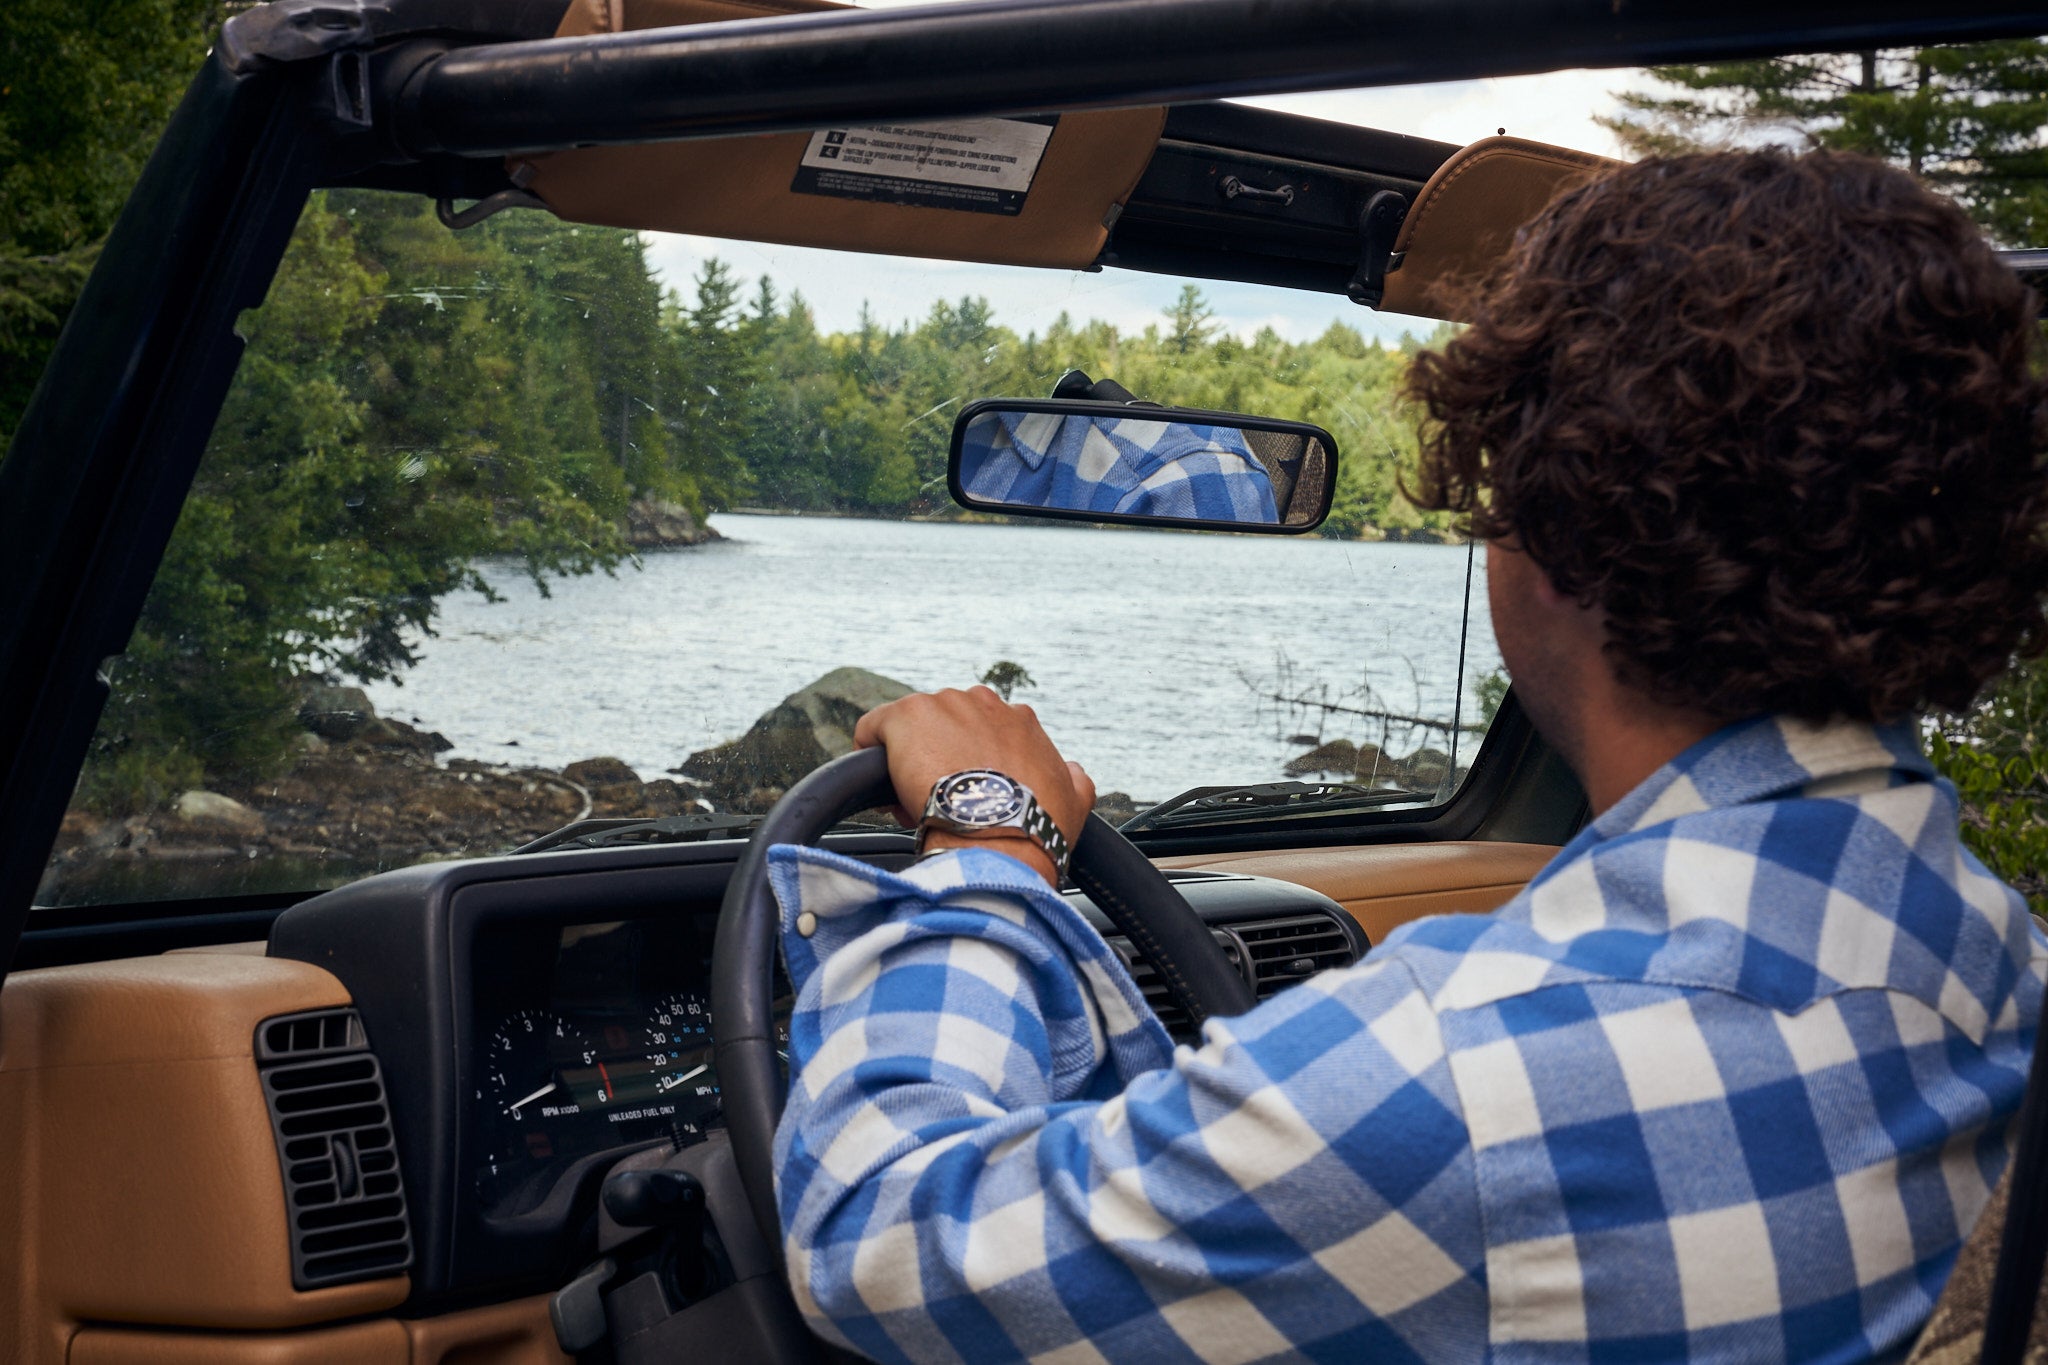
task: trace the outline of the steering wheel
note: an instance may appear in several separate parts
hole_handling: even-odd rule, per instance
[[[788,790],[756,830],[728,885],[717,926],[711,987],[714,1057],[727,1129],[739,1175],[763,1239],[780,1262],[782,1239],[774,1198],[772,1142],[785,1097],[774,1037],[774,978],[779,948],[779,915],[767,874],[767,850],[777,844],[814,844],[847,814],[896,801],[884,749],[858,750],[818,767]],[[1071,855],[1070,876],[1159,974],[1172,998],[1194,1021],[1243,1013],[1257,1003],[1248,983],[1186,900],[1141,852],[1108,823],[1091,813]]]

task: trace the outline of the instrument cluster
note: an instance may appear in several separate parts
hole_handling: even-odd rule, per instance
[[[537,1204],[566,1169],[592,1153],[662,1141],[679,1146],[694,1142],[723,1120],[712,1046],[709,994],[709,926],[686,921],[632,920],[563,926],[552,944],[530,943],[528,957],[546,957],[544,972],[533,961],[504,975],[510,999],[480,1002],[470,1076],[472,1129],[482,1141],[476,1151],[475,1188],[485,1208],[523,1208]]]

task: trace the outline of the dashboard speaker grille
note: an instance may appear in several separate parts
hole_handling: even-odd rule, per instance
[[[411,1267],[412,1257],[409,1224],[381,1071],[355,1010],[309,1012],[263,1021],[256,1034],[256,1060],[280,1158],[290,1229],[294,1287],[308,1289],[391,1275]]]

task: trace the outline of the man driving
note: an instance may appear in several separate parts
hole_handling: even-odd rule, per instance
[[[1102,938],[1050,887],[1095,795],[1033,717],[984,689],[905,698],[866,715],[856,739],[886,746],[899,802],[926,815],[920,863],[898,876],[823,851],[780,846],[770,856],[794,986],[793,1085],[777,1139],[778,1196],[796,1300],[821,1333],[881,1360],[1633,1359],[1858,1360],[1896,1355],[1913,1338],[2006,1162],[2040,1010],[2048,947],[2020,900],[1959,845],[1956,795],[1921,756],[1916,715],[1966,705],[2017,654],[2043,647],[2048,505],[2034,301],[1961,213],[1900,172],[1851,156],[1750,153],[1643,161],[1561,193],[1471,300],[1469,329],[1414,365],[1411,390],[1428,414],[1418,500],[1463,514],[1486,546],[1493,625],[1520,704],[1583,781],[1593,821],[1499,912],[1430,918],[1175,1051]],[[1022,816],[978,825],[972,808],[1024,793]]]

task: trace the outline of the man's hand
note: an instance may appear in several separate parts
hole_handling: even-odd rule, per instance
[[[861,717],[853,733],[857,747],[885,746],[898,801],[897,819],[914,828],[938,779],[974,767],[996,770],[1027,786],[1073,847],[1095,800],[1095,784],[1079,765],[1063,759],[1028,705],[1006,703],[987,686],[908,696],[879,707]],[[972,836],[933,830],[925,843],[928,849],[990,844],[1030,865],[1057,886],[1053,863],[1022,830],[1002,829]]]

